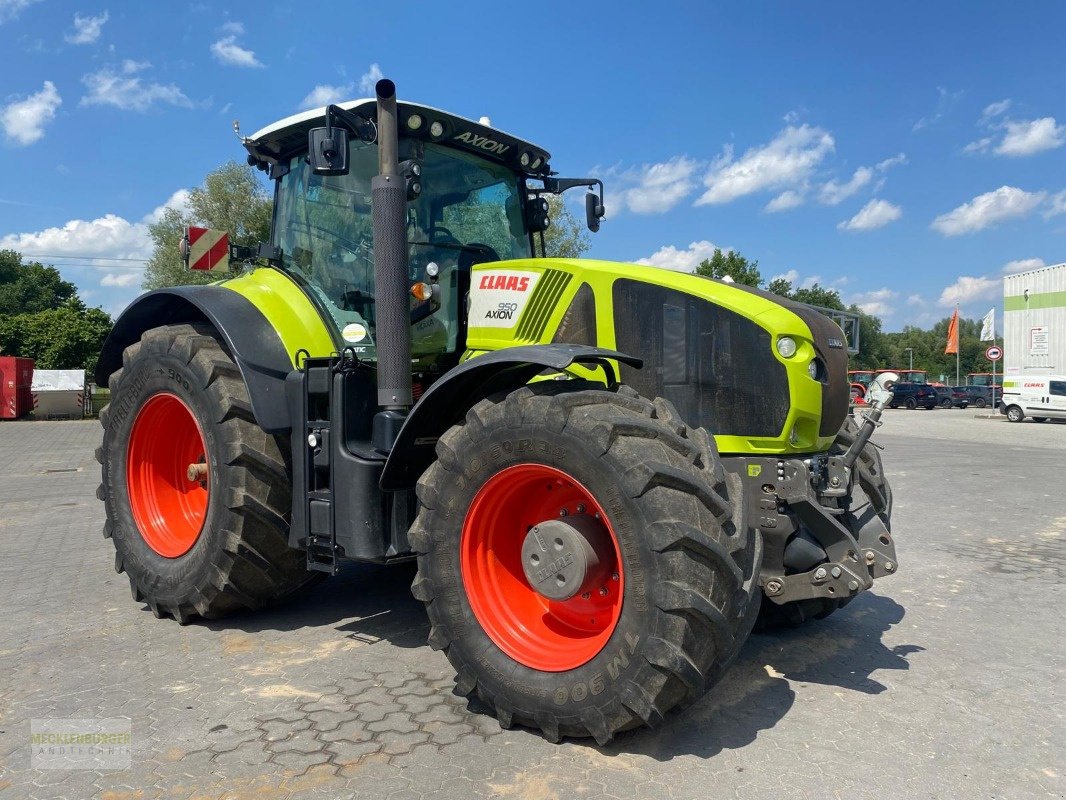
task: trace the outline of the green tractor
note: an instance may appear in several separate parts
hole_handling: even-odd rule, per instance
[[[386,564],[418,560],[412,592],[427,608],[432,648],[446,651],[460,692],[481,698],[504,726],[527,725],[551,739],[593,736],[600,744],[701,697],[731,663],[755,624],[793,624],[830,613],[897,568],[890,526],[891,494],[870,438],[881,410],[875,397],[867,420],[850,418],[846,343],[840,327],[813,309],[762,291],[687,274],[635,265],[544,257],[549,195],[586,186],[586,222],[595,231],[604,213],[601,181],[556,177],[546,151],[494,129],[429,107],[397,102],[393,83],[381,80],[375,97],[292,116],[242,140],[252,162],[276,184],[272,237],[254,252],[228,246],[222,233],[193,230],[182,245],[192,267],[221,267],[229,254],[250,264],[208,286],[169,288],[144,294],[123,313],[102,350],[96,380],[112,389],[99,456],[106,527],[136,600],[182,623],[275,604],[350,560]]]

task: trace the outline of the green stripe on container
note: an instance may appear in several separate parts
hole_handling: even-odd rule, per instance
[[[1027,301],[1023,295],[1008,296],[1004,298],[1004,311],[1019,311],[1066,307],[1066,291],[1056,291],[1041,293],[1030,293]]]
[[[550,317],[571,278],[571,274],[557,270],[546,270],[536,289],[529,305],[523,314],[515,335],[517,339],[533,341],[539,340]]]

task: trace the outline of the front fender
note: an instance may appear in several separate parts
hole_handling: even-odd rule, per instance
[[[143,331],[163,325],[202,321],[210,323],[219,334],[240,370],[250,395],[253,413],[259,425],[269,433],[283,433],[291,427],[284,391],[285,376],[293,369],[293,363],[273,325],[255,305],[240,294],[221,285],[171,287],[149,292],[136,299],[119,317],[105,342],[96,368],[95,379],[97,385],[107,386],[110,375],[121,366],[123,349],[139,340]]]
[[[412,487],[434,459],[437,439],[450,427],[463,419],[468,409],[484,398],[499,392],[511,391],[525,385],[546,369],[563,371],[575,364],[602,365],[608,375],[618,375],[610,361],[618,361],[640,369],[643,360],[612,350],[582,345],[562,344],[549,344],[504,348],[473,358],[450,371],[430,387],[410,412],[387,459],[380,480],[381,489],[391,491]]]

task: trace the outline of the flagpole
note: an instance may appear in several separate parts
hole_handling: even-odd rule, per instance
[[[955,345],[956,353],[956,380],[955,385],[959,385],[960,381],[960,339],[958,327],[958,322],[956,322],[956,341]],[[957,303],[955,315],[957,321],[958,319],[959,307]]]

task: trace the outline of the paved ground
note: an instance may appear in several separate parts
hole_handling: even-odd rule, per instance
[[[411,571],[353,567],[298,604],[280,610],[180,628],[131,600],[125,577],[113,573],[111,544],[101,538],[102,506],[94,499],[96,423],[5,423],[0,431],[0,798],[280,798],[284,797],[509,798],[997,798],[1062,797],[1066,742],[1063,708],[1063,570],[1066,560],[1066,426],[977,421],[972,411],[891,412],[879,436],[895,492],[900,570],[833,618],[786,635],[753,637],[725,682],[659,732],[628,734],[607,749],[580,743],[552,745],[525,731],[504,731],[451,694],[452,676],[444,657],[425,646],[426,623],[407,589]],[[31,718],[124,717],[132,719],[133,768],[114,772],[33,771],[28,757]]]

